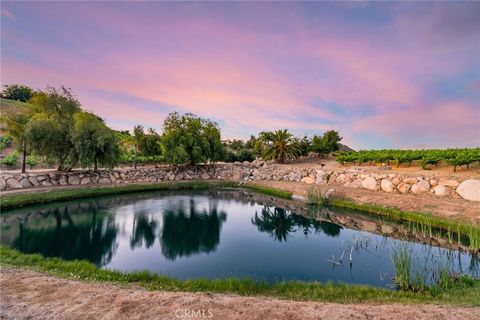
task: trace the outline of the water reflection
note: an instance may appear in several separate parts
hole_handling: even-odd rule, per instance
[[[479,256],[460,251],[462,243],[452,244],[449,250],[430,245],[449,244],[438,235],[427,239],[410,228],[365,216],[357,212],[328,208],[314,211],[266,196],[254,196],[250,193],[225,191],[177,192],[159,192],[107,197],[58,203],[15,210],[1,214],[1,242],[24,252],[71,259],[86,259],[101,267],[130,271],[143,269],[184,279],[203,277],[249,276],[272,280],[289,279],[350,282],[385,286],[385,274],[394,274],[391,258],[391,248],[403,238],[410,244],[420,267],[425,268],[432,265],[433,255],[442,263],[448,263],[452,271],[479,276]]]
[[[130,243],[130,247],[133,249],[137,247],[142,247],[144,243],[146,248],[152,247],[155,241],[158,224],[153,218],[148,217],[148,214],[144,212],[140,212],[134,216],[133,227],[133,234]]]
[[[112,217],[97,216],[97,210],[92,209],[90,215],[90,221],[82,219],[78,219],[74,214],[70,215],[68,206],[61,208],[56,208],[40,213],[43,219],[53,220],[55,225],[45,228],[37,228],[28,224],[29,215],[24,219],[19,220],[18,225],[18,236],[9,244],[14,248],[27,253],[39,253],[48,257],[60,257],[66,259],[86,259],[98,265],[104,265],[111,260],[115,250],[115,242],[118,232]]]
[[[189,203],[188,213],[182,205],[172,209],[166,210],[163,215],[163,228],[161,238],[161,243],[162,253],[167,259],[174,260],[179,257],[186,257],[203,252],[208,253],[214,251],[220,243],[220,232],[222,224],[226,221],[227,216],[225,212],[219,212],[216,206],[209,210],[197,211],[193,198]]]
[[[334,237],[339,235],[342,228],[341,226],[328,222],[311,219],[293,213],[282,208],[265,206],[261,210],[259,215],[257,211],[251,221],[255,225],[256,225],[259,231],[268,233],[278,242],[286,241],[291,233],[301,229],[306,236],[310,233],[323,231],[326,235]]]

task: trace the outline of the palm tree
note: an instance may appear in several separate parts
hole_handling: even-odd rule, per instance
[[[264,149],[262,153],[262,157],[266,160],[273,159],[277,159],[279,163],[284,164],[286,159],[295,159],[298,157],[299,153],[298,147],[296,145],[293,136],[286,128],[282,130],[278,130],[265,134],[261,137],[265,144]]]

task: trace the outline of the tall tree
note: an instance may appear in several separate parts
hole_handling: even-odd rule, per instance
[[[261,133],[261,137],[265,144],[264,149],[262,153],[262,157],[267,160],[268,159],[276,159],[280,163],[284,164],[286,159],[295,159],[298,157],[299,151],[296,145],[292,134],[286,129],[271,132]]]
[[[77,153],[79,162],[83,166],[89,167],[93,164],[95,172],[98,170],[98,164],[99,164],[109,167],[114,167],[118,160],[120,155],[120,150],[118,141],[114,132],[105,125],[104,121],[92,113],[84,112],[79,112],[74,114],[74,122],[71,134],[73,143]]]
[[[46,156],[54,159],[58,164],[58,170],[64,170],[67,163],[71,168],[75,163],[76,159],[75,148],[71,140],[70,134],[73,124],[73,115],[78,112],[81,112],[81,105],[70,90],[62,86],[58,89],[48,86],[45,91],[37,91],[30,100],[37,115],[33,117],[28,126],[29,136],[32,141],[32,146],[36,154]]]
[[[164,132],[161,140],[162,150],[167,163],[176,164],[183,164],[187,163],[192,164],[209,161],[219,161],[223,153],[223,146],[220,139],[220,131],[216,123],[206,119],[203,119],[193,114],[189,113],[182,115],[176,112],[168,115],[164,122]]]

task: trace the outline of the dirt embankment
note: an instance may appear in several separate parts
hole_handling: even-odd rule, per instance
[[[176,319],[262,319],[273,319],[277,320],[288,319],[391,319],[400,320],[423,319],[452,319],[467,320],[480,319],[480,308],[457,307],[430,305],[415,305],[389,304],[385,305],[357,304],[341,304],[289,301],[258,297],[244,297],[235,295],[158,292],[151,292],[138,288],[124,288],[109,284],[95,284],[57,278],[34,272],[11,269],[3,269],[0,274],[1,288],[0,319]]]
[[[371,204],[388,207],[394,207],[404,211],[412,211],[432,214],[437,216],[454,219],[459,219],[476,223],[480,223],[480,203],[457,198],[442,198],[433,196],[428,194],[424,195],[400,194],[377,192],[359,188],[352,188],[343,186],[339,184],[320,185],[320,188],[325,190],[334,189],[333,195],[339,198],[347,198],[359,204]],[[255,184],[261,185],[292,192],[294,194],[306,196],[310,186],[304,183],[281,181],[254,181]]]

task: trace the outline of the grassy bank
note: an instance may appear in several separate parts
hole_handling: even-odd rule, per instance
[[[15,250],[2,246],[0,248],[1,266],[27,269],[65,278],[94,282],[107,282],[115,284],[141,287],[150,290],[223,293],[229,293],[250,296],[265,296],[283,299],[317,301],[343,303],[363,303],[367,302],[382,303],[400,302],[405,303],[436,303],[458,305],[480,306],[480,282],[464,278],[444,290],[427,290],[423,292],[399,291],[393,291],[367,286],[311,282],[290,281],[277,283],[269,283],[257,280],[233,278],[214,280],[203,279],[193,280],[178,280],[163,276],[154,275],[147,272],[137,272],[124,274],[116,271],[98,269],[95,265],[85,261],[67,261],[57,258],[46,258],[36,254],[23,254]]]
[[[91,197],[129,193],[148,191],[173,190],[198,190],[211,188],[232,187],[237,186],[237,183],[230,181],[178,181],[173,182],[167,182],[136,184],[110,185],[92,187],[88,186],[83,187],[73,187],[70,189],[64,189],[60,188],[47,191],[35,190],[31,193],[25,192],[14,194],[5,194],[1,196],[0,207],[2,210],[21,207],[36,204],[48,203],[48,202],[69,200],[87,197]]]
[[[281,198],[288,199],[292,199],[292,193],[287,191],[277,189],[263,186],[250,183],[249,183],[242,186],[244,188],[264,194],[275,196]]]

